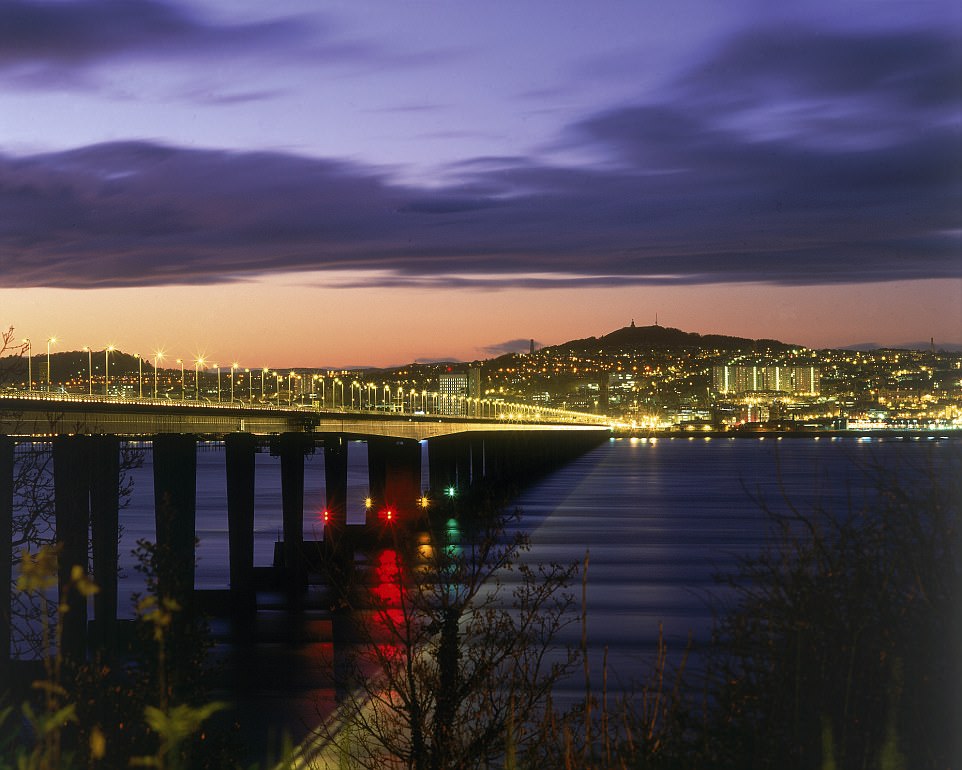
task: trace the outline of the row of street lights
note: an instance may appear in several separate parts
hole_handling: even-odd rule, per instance
[[[563,410],[543,409],[531,405],[509,404],[500,399],[485,399],[457,394],[448,394],[412,388],[408,390],[399,384],[395,389],[387,382],[383,386],[354,379],[349,384],[351,402],[350,409],[377,411],[384,408],[391,411],[416,413],[420,406],[420,412],[457,416],[472,416],[514,420],[539,419],[550,416],[561,417],[569,414]],[[314,372],[310,376],[310,399],[321,408],[327,408],[327,386],[329,377]],[[286,375],[265,367],[260,369],[260,402],[266,401],[265,377],[272,374],[275,379],[275,395],[277,406],[281,405],[282,383]],[[330,409],[337,409],[340,395],[340,409],[348,409],[345,399],[345,380],[336,376],[330,378]],[[294,406],[294,381],[301,382],[299,400],[303,400],[306,376],[292,370],[287,375],[287,404]],[[209,364],[204,356],[193,359],[195,372],[193,401],[201,401],[200,370]],[[159,366],[167,355],[158,349],[153,356],[153,398],[159,398]],[[113,344],[104,348],[104,397],[109,396],[110,378],[109,369],[111,353],[118,350]],[[59,342],[56,336],[46,339],[46,392],[51,390],[51,373],[50,360],[51,346]],[[28,361],[28,391],[33,391],[32,356],[32,341],[24,337]],[[180,368],[180,400],[186,402],[185,360],[177,357],[176,362]],[[235,387],[240,365],[235,362],[230,365],[230,403],[235,402]],[[81,349],[88,354],[88,395],[93,396],[92,350],[88,345]],[[138,361],[138,397],[143,399],[143,357],[134,353]],[[254,376],[249,369],[244,369],[247,379],[248,401],[254,402]],[[217,402],[221,403],[222,385],[221,366],[213,361],[210,366],[216,369],[217,385]]]

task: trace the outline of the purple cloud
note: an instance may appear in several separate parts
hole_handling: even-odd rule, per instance
[[[469,159],[448,169],[447,183],[428,189],[397,183],[383,170],[352,163],[273,153],[235,153],[161,146],[145,142],[113,143],[26,157],[0,156],[0,282],[5,286],[130,286],[230,282],[273,272],[365,270],[363,284],[499,288],[752,281],[792,285],[962,276],[960,253],[962,194],[958,88],[959,44],[938,32],[829,37],[812,30],[767,29],[743,36],[688,73],[657,102],[623,106],[584,118],[565,132],[562,143],[607,158],[599,166],[565,167],[519,157]]]

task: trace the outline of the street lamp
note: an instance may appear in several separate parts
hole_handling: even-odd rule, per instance
[[[230,388],[231,404],[234,400],[234,385],[235,373],[239,366],[235,361],[231,365],[231,375]]]
[[[267,367],[261,369],[260,386],[260,397],[261,401],[264,401],[264,389],[265,391],[264,378],[265,374],[269,371]]]
[[[199,367],[205,363],[204,357],[198,357],[195,361],[195,401],[199,401]]]
[[[47,367],[46,374],[46,390],[49,394],[50,390],[51,381],[50,372],[50,345],[57,342],[57,338],[53,336],[46,340],[46,363]]]
[[[143,397],[143,387],[142,368],[143,360],[139,353],[134,354],[138,361],[138,384],[139,398],[142,399]]]
[[[88,395],[92,396],[92,349],[88,346],[84,346],[82,350],[88,353]]]
[[[185,382],[184,367],[184,363],[183,359],[176,359],[176,363],[180,364],[180,370],[181,374],[180,378],[181,390],[181,401],[185,401]]]
[[[28,392],[32,391],[32,345],[29,338],[25,338],[21,341],[27,345],[28,359]]]
[[[164,352],[159,350],[154,353],[154,398],[158,399],[158,362],[164,358]]]
[[[219,404],[221,401],[221,371],[220,367],[218,363],[214,362],[212,365],[217,369],[217,400]]]
[[[105,349],[105,375],[104,394],[106,398],[109,394],[109,353],[115,350],[115,346],[109,344]]]

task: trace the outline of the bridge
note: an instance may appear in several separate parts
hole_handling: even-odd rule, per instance
[[[30,444],[52,451],[55,537],[61,545],[61,585],[67,585],[71,565],[86,565],[92,551],[93,577],[102,590],[94,597],[94,622],[88,626],[86,599],[70,594],[60,597],[70,608],[63,621],[63,653],[67,659],[82,660],[91,651],[107,656],[116,637],[120,466],[122,442],[134,440],[151,451],[157,547],[167,550],[184,570],[176,584],[186,587],[178,599],[185,607],[192,605],[196,514],[197,442],[201,439],[222,440],[225,446],[226,510],[229,546],[229,607],[239,633],[250,628],[256,609],[257,580],[254,564],[254,526],[255,452],[266,449],[280,458],[283,537],[275,570],[295,608],[306,587],[312,548],[321,547],[329,557],[332,543],[348,544],[342,552],[353,553],[353,543],[426,515],[432,499],[482,486],[512,488],[566,462],[608,438],[610,428],[606,417],[495,400],[420,394],[383,408],[350,407],[330,408],[325,404],[129,398],[33,391],[0,393],[0,584],[10,584],[17,453]],[[323,451],[326,504],[322,545],[303,542],[305,456]],[[354,441],[366,441],[369,488],[362,528],[347,525],[347,477],[349,448]],[[4,679],[11,639],[10,603],[0,604],[0,682]],[[429,490],[421,489],[422,442],[427,442]]]
[[[478,431],[536,431],[607,430],[610,424],[605,416],[492,399],[475,399],[423,393],[421,401],[395,402],[378,409],[341,405],[339,409],[315,402],[288,404],[252,401],[213,402],[208,399],[176,400],[152,398],[131,398],[78,394],[13,391],[0,394],[0,434],[25,438],[69,434],[112,435],[134,437],[173,433],[218,437],[235,432],[269,435],[287,432],[307,432],[361,436],[382,436],[413,440]]]

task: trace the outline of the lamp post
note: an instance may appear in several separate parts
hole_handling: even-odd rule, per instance
[[[235,361],[231,365],[230,395],[231,403],[233,403],[234,399],[234,385],[235,373],[239,366]]]
[[[138,386],[139,398],[142,399],[143,397],[143,383],[142,370],[143,360],[139,353],[134,354],[138,361]]]
[[[249,368],[245,368],[245,373],[248,387],[248,391],[249,401],[253,403],[253,391],[252,380]]]
[[[164,351],[156,351],[154,355],[154,383],[153,381],[154,399],[158,399],[158,362],[164,358]]]
[[[288,402],[289,406],[293,406],[293,381],[296,376],[296,371],[290,371],[288,377]]]
[[[50,348],[51,344],[56,343],[58,339],[54,335],[46,340],[46,390],[49,394],[51,385],[50,366]]]
[[[88,346],[84,346],[82,350],[88,353],[88,395],[92,397],[92,349]]]
[[[116,349],[113,345],[108,345],[105,349],[105,374],[104,395],[105,397],[109,396],[109,353]]]
[[[264,367],[261,371],[260,382],[260,398],[262,402],[264,399],[264,391],[265,387],[264,382],[264,375],[268,372],[268,368]]]
[[[214,362],[212,365],[217,369],[217,399],[218,403],[221,403],[221,371],[220,367],[218,363]]]
[[[28,392],[32,392],[32,345],[29,338],[25,338],[21,341],[27,345],[28,361]]]
[[[203,357],[198,357],[195,361],[195,401],[199,401],[200,398],[199,393],[199,367],[205,363]]]
[[[180,369],[181,377],[180,375],[181,393],[181,401],[185,401],[185,382],[184,367],[184,363],[183,359],[176,359],[176,363],[180,364]]]

